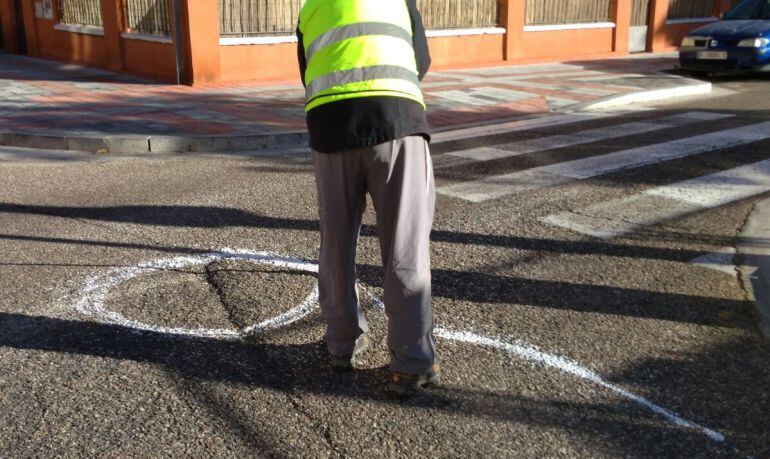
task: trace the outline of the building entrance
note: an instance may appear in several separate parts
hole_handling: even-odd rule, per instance
[[[23,17],[22,0],[14,0],[14,10],[16,26],[16,38],[18,46],[17,50],[21,54],[27,54],[27,46],[25,29]]]

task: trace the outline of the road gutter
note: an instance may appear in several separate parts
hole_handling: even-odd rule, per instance
[[[755,302],[760,320],[759,327],[760,331],[766,340],[770,340],[770,198],[757,204],[749,217],[740,237],[737,249],[739,258],[739,269],[742,281],[750,298]]]

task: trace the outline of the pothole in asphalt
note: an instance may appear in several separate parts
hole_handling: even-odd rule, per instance
[[[152,272],[129,279],[111,291],[106,303],[106,308],[133,320],[168,327],[181,327],[234,328],[229,321],[227,312],[223,309],[218,296],[210,287],[207,281],[205,272],[199,266],[194,270],[187,268],[189,272],[173,271]]]
[[[245,260],[225,259],[208,264],[205,269],[208,282],[219,297],[231,324],[240,329],[271,318],[288,311],[304,301],[311,292],[317,282],[315,276],[306,273],[289,270],[285,268],[268,265],[256,265]]]

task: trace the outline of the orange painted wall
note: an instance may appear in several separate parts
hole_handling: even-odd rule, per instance
[[[546,58],[561,59],[567,59],[571,57],[592,55],[605,55],[613,51],[613,28],[601,29],[524,32],[522,40],[523,59],[542,59]]]
[[[293,79],[298,77],[296,50],[296,43],[281,43],[283,44],[220,46],[221,78],[226,81]],[[480,35],[449,37],[432,37],[428,39],[433,66],[438,67],[452,67],[494,63],[503,61],[504,34],[498,35]],[[472,50],[472,52],[458,52],[458,50]]]
[[[145,76],[167,82],[176,82],[176,57],[174,45],[169,43],[160,43],[141,40],[129,39],[121,38],[121,45],[123,64],[123,69],[129,73]]]
[[[475,35],[448,37],[430,37],[428,41],[431,55],[432,65],[438,67],[445,67],[464,66],[476,64],[486,64],[504,61],[505,34],[498,35]]]
[[[683,38],[691,31],[699,27],[709,23],[688,23],[686,24],[665,24],[655,38],[655,51],[659,51],[674,50],[678,48]]]
[[[98,36],[54,30],[54,21],[43,19],[35,19],[38,51],[37,55],[44,57],[50,57],[60,60],[76,62],[98,67],[109,67],[110,59],[104,36]]]
[[[183,38],[182,43],[185,53],[185,67],[186,81],[193,85],[219,82],[224,80],[221,74],[221,55],[219,41],[218,2],[211,0],[182,0],[182,22],[181,26]]]
[[[220,46],[221,73],[222,81],[252,80],[257,79],[269,80],[298,78],[298,70],[296,48],[298,44],[294,43],[287,43],[264,45],[254,45]]]
[[[506,35],[477,35],[429,38],[434,68],[460,67],[545,60],[558,60],[626,54],[627,24],[630,18],[630,0],[615,0],[612,12],[618,23],[618,28],[523,32],[526,0],[501,0],[501,25],[509,30]],[[194,85],[211,83],[256,80],[297,79],[296,44],[220,46],[217,2],[210,0],[182,0],[182,43],[186,82]],[[29,54],[86,64],[149,77],[163,81],[176,81],[175,45],[120,38],[119,0],[101,0],[105,19],[105,37],[53,30],[54,21],[34,18],[33,0],[23,0]],[[648,48],[654,52],[675,49],[684,35],[699,24],[665,24],[670,0],[653,0],[652,14],[653,20]],[[729,4],[731,0],[718,0],[715,12]],[[12,0],[0,0],[0,7],[7,9]]]

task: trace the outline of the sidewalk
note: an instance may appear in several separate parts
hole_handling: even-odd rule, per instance
[[[221,85],[214,87],[192,87],[168,85],[94,69],[0,53],[0,145],[69,150],[128,152],[216,151],[257,149],[272,145],[297,145],[306,142],[303,105],[304,92],[298,81]],[[571,112],[679,96],[710,92],[710,84],[660,72],[674,68],[676,60],[671,54],[561,63],[511,66],[432,72],[423,84],[431,126],[438,131],[527,117],[537,114]]]

